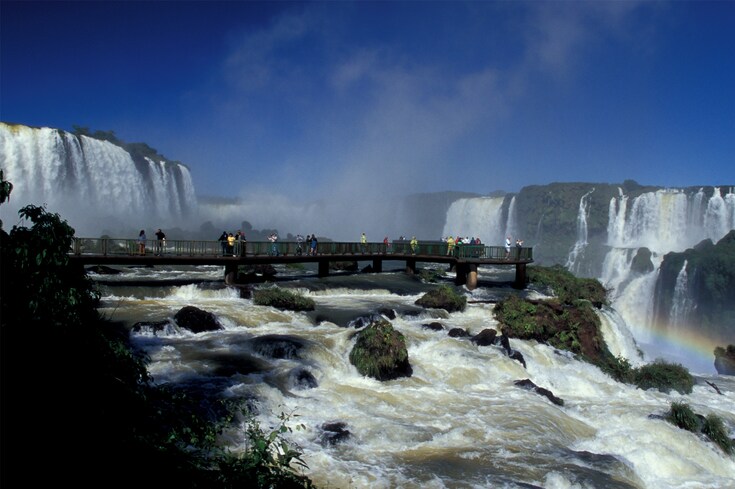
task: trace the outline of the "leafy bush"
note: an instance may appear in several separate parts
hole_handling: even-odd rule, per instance
[[[727,454],[733,454],[734,449],[733,444],[733,440],[729,438],[727,431],[721,418],[714,414],[710,414],[705,417],[697,414],[685,403],[675,402],[671,404],[671,408],[665,419],[680,428],[696,433],[702,433],[715,443]]]
[[[710,414],[706,416],[702,430],[702,432],[706,435],[722,449],[726,454],[733,454],[733,442],[729,437],[723,423],[722,419],[716,415]]]
[[[240,454],[228,453],[222,457],[219,464],[220,476],[216,486],[220,489],[232,489],[248,487],[269,488],[303,488],[307,489],[316,487],[307,477],[299,473],[299,469],[307,469],[308,467],[301,457],[302,453],[300,449],[292,447],[282,436],[293,431],[287,424],[290,416],[282,413],[279,417],[281,421],[279,425],[269,432],[264,431],[253,417],[249,414],[246,423],[246,430],[248,441],[246,451]],[[304,425],[297,425],[297,429],[304,429]]]
[[[679,402],[675,402],[671,404],[671,408],[669,412],[666,416],[666,420],[682,429],[693,432],[698,432],[700,429],[700,420],[688,404]]]
[[[688,394],[692,392],[694,383],[694,379],[686,368],[679,364],[672,364],[660,359],[658,359],[652,363],[645,365],[634,371],[633,378],[633,383],[640,388],[645,390],[653,388],[665,393],[675,390],[682,394]]]
[[[280,309],[298,311],[307,311],[314,310],[315,306],[315,302],[311,299],[277,287],[261,289],[253,291],[253,301],[256,305],[271,306]]]

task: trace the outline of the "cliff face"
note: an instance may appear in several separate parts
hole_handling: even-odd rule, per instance
[[[668,253],[661,264],[655,292],[655,310],[657,319],[665,323],[683,327],[695,324],[700,333],[723,342],[732,342],[732,331],[735,326],[735,230],[733,230],[715,244],[708,239],[685,251]]]

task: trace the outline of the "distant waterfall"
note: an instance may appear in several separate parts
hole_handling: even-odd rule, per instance
[[[577,274],[580,272],[577,260],[578,258],[582,258],[584,251],[588,244],[588,233],[587,222],[588,216],[587,207],[588,197],[594,190],[594,188],[583,195],[580,199],[577,220],[577,240],[569,254],[566,265],[566,268],[573,273]]]
[[[143,158],[137,162],[122,148],[112,143],[49,128],[36,128],[0,123],[0,166],[14,186],[10,202],[0,207],[5,225],[10,226],[16,222],[18,209],[28,204],[45,205],[48,211],[58,213],[74,227],[77,235],[98,236],[104,231],[116,233],[126,229],[172,227],[181,224],[197,207],[194,188],[189,170],[181,164]]]
[[[514,223],[504,222],[502,210],[504,197],[482,197],[478,198],[468,198],[458,199],[450,205],[441,236],[456,236],[479,237],[483,243],[490,245],[499,245],[503,242],[505,230]],[[512,216],[509,212],[509,221]]]
[[[600,281],[609,289],[613,305],[625,320],[638,339],[642,341],[653,341],[655,328],[685,328],[687,317],[696,305],[690,300],[686,263],[677,277],[675,294],[670,311],[654,312],[654,295],[660,266],[666,253],[683,251],[708,238],[716,242],[735,227],[735,195],[731,190],[725,194],[718,188],[714,188],[709,198],[703,189],[689,195],[680,190],[661,190],[642,194],[630,200],[621,192],[619,196],[611,200],[609,208],[608,239],[609,250],[604,260]],[[650,250],[654,271],[641,275],[631,271],[631,266],[638,251],[644,247]],[[663,318],[669,318],[668,324],[660,324]]]
[[[692,310],[693,306],[692,300],[689,293],[687,269],[687,260],[685,260],[676,280],[670,316],[670,321],[671,325],[678,328],[686,326],[689,314]]]

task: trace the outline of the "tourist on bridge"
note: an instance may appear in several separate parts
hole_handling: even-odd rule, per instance
[[[227,237],[227,254],[231,254],[233,257],[236,256],[234,252],[236,240],[234,235],[232,234],[234,233],[229,233]]]
[[[303,247],[302,246],[304,241],[304,237],[300,234],[297,234],[296,239],[297,245],[296,250],[296,254],[300,256],[301,256],[303,251]]]
[[[317,255],[317,249],[318,243],[317,239],[316,234],[312,234],[311,238],[310,247],[311,245],[310,251],[310,255]]]
[[[235,233],[235,238],[236,254],[240,256],[246,256],[246,246],[247,242],[246,237],[242,230],[238,230],[236,234]]]
[[[227,244],[228,234],[225,230],[223,232],[218,239],[218,240],[221,244],[222,256],[226,256],[227,252]]]
[[[509,236],[507,236],[505,242],[505,250],[506,252],[505,259],[509,259],[510,255],[511,247],[511,237]]]
[[[145,250],[147,238],[146,237],[145,230],[141,229],[137,240],[139,253],[141,255],[145,255]]]
[[[159,256],[163,251],[165,247],[165,241],[166,237],[165,232],[164,234],[160,228],[156,231],[155,235],[157,239],[156,246],[156,255]]]
[[[454,238],[450,235],[446,240],[447,246],[447,253],[445,253],[449,256],[453,255],[453,253],[455,246],[455,242]]]
[[[366,253],[367,245],[367,241],[366,234],[363,232],[360,239],[361,247],[361,251],[363,254]]]
[[[385,236],[383,241],[384,247],[384,253],[389,253],[390,251],[391,246],[389,241],[388,236]]]
[[[412,254],[416,254],[418,250],[418,241],[415,236],[413,236],[410,242],[410,246]]]
[[[268,238],[270,242],[271,240],[272,246],[271,254],[274,256],[279,256],[279,253],[278,248],[276,242],[278,238],[277,233],[272,233]]]

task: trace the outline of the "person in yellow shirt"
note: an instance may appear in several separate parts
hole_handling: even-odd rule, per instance
[[[418,242],[415,236],[413,236],[410,242],[410,246],[411,248],[412,254],[416,254],[418,250]]]
[[[446,240],[447,244],[447,252],[446,254],[450,256],[453,255],[453,251],[455,246],[455,242],[454,238],[450,235]]]
[[[236,239],[235,238],[233,234],[234,233],[229,233],[227,237],[227,241],[228,253],[232,253],[232,256],[236,256],[234,253],[234,248]]]

